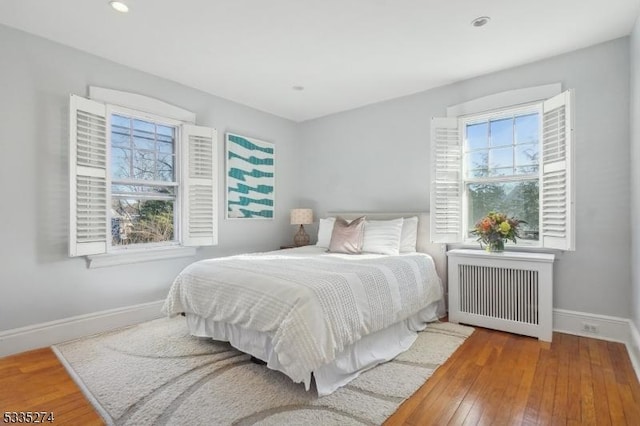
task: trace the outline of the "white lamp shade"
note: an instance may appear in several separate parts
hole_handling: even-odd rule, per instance
[[[313,213],[312,209],[292,209],[290,215],[290,224],[295,225],[300,225],[309,224],[313,223]]]

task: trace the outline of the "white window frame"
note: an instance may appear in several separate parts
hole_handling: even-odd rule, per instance
[[[218,139],[216,129],[193,125],[195,115],[185,110],[145,96],[106,89],[92,87],[89,92],[98,99],[87,99],[72,94],[70,100],[70,210],[69,253],[71,257],[86,256],[89,268],[196,255],[196,247],[216,245],[218,241],[217,189],[218,185]],[[111,243],[111,177],[110,173],[111,129],[111,114],[118,111],[125,115],[156,122],[177,124],[175,174],[179,186],[174,207],[178,206],[178,213],[173,221],[181,221],[174,234],[175,240],[170,242],[137,244],[133,246],[113,247]],[[106,210],[104,222],[90,212],[100,211],[103,204]],[[77,181],[83,184],[92,178],[98,186],[76,186]],[[134,108],[127,106],[128,101]]]
[[[469,230],[469,212],[467,184],[471,183],[498,182],[521,182],[527,180],[533,180],[530,174],[525,180],[522,175],[510,176],[496,176],[495,178],[483,179],[479,179],[467,178],[467,164],[464,150],[467,125],[534,113],[538,113],[538,125],[539,133],[538,148],[541,157],[542,151],[542,123],[543,113],[542,102],[537,102],[518,106],[501,108],[493,111],[466,115],[459,118],[460,126],[459,135],[460,133],[462,151],[461,155],[462,181],[462,243],[468,245],[477,245],[477,238],[468,237]],[[537,241],[519,239],[517,245],[524,247],[533,247],[540,248],[542,240],[540,236]],[[541,187],[542,182],[542,175],[541,158],[538,161],[538,171],[536,179]],[[539,191],[538,203],[541,203],[541,194]],[[513,244],[507,241],[508,246]]]
[[[115,114],[143,120],[159,124],[175,127],[176,131],[174,145],[175,158],[174,163],[174,173],[176,185],[176,196],[174,206],[174,239],[171,241],[152,243],[143,243],[119,246],[112,245],[112,238],[108,238],[107,243],[107,253],[117,253],[129,251],[133,251],[152,250],[157,248],[182,246],[182,198],[183,198],[181,165],[182,163],[182,145],[180,128],[186,123],[173,119],[125,107],[108,104],[106,105],[107,141],[108,145],[107,154],[107,161],[110,166],[111,162],[111,116]],[[107,199],[110,207],[112,200],[112,184],[107,186]],[[111,215],[107,214],[107,225],[110,229],[111,223]],[[111,183],[112,183],[112,176],[108,176]],[[108,207],[108,211],[113,210]]]
[[[528,100],[527,104],[538,103],[542,106],[539,169],[540,176],[539,221],[539,244],[534,246],[520,245],[523,249],[538,247],[545,249],[563,250],[570,251],[575,250],[575,178],[573,102],[573,90],[568,90],[558,94],[554,93]],[[431,189],[430,193],[431,241],[435,243],[458,244],[465,243],[468,239],[462,235],[466,227],[466,205],[463,206],[463,187],[464,177],[463,136],[464,130],[462,117],[450,116],[445,118],[433,117],[431,124]],[[555,91],[553,86],[519,90],[517,95],[528,96],[535,93],[547,93]],[[502,101],[513,97],[506,92],[482,99],[484,105],[493,98]],[[514,109],[526,103],[510,106],[503,103],[493,110],[485,109],[489,114],[498,113],[505,108]],[[464,105],[449,108],[458,112],[463,111],[467,114],[477,111],[473,107],[466,110]]]

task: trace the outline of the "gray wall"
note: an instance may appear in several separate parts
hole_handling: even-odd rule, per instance
[[[631,261],[632,273],[630,302],[631,306],[631,319],[640,331],[640,223],[638,219],[640,214],[640,120],[638,116],[640,112],[640,20],[638,20],[630,37],[631,87],[631,119],[631,149],[630,162],[635,166],[631,168]]]
[[[559,255],[555,271],[554,308],[624,317],[629,317],[630,250],[631,238],[627,230],[630,222],[629,109],[629,39],[624,38],[553,58],[409,96],[306,122],[301,125],[301,140],[305,141],[301,161],[306,165],[301,184],[309,204],[320,214],[333,210],[396,211],[428,210],[430,177],[429,126],[431,116],[444,116],[446,107],[480,97],[508,90],[558,82],[565,88],[574,88],[576,93],[576,117],[577,165],[576,169],[577,251]]]
[[[0,246],[0,331],[77,315],[164,299],[174,276],[194,258],[159,261],[97,269],[87,269],[83,258],[69,259],[67,255],[68,215],[68,94],[87,95],[87,87],[91,85],[138,93],[165,101],[197,113],[199,124],[215,127],[219,133],[219,167],[223,167],[224,131],[231,131],[273,142],[276,146],[276,220],[226,221],[220,217],[218,247],[199,250],[198,257],[211,257],[245,251],[278,249],[279,245],[292,239],[295,229],[288,224],[288,210],[295,206],[293,197],[299,145],[295,123],[140,72],[113,63],[0,25],[0,152],[2,156],[0,171],[0,234],[3,242]],[[219,211],[223,211],[224,181],[220,181]]]

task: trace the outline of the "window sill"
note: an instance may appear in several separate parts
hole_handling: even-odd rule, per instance
[[[191,247],[172,246],[170,247],[161,247],[133,250],[124,250],[120,252],[87,256],[87,268],[92,269],[127,264],[138,263],[150,261],[184,257],[190,257],[196,255],[196,247]]]
[[[491,261],[517,261],[532,262],[553,263],[555,259],[555,254],[547,253],[537,253],[521,251],[488,252],[484,250],[474,249],[455,249],[447,251],[447,256],[467,257],[491,259]]]
[[[559,255],[565,251],[562,250],[549,248],[545,248],[538,245],[532,245],[525,243],[520,243],[516,244],[505,244],[505,251],[512,252],[539,253],[543,254],[546,253]],[[464,242],[466,243],[448,243],[447,246],[448,250],[457,249],[471,249],[482,250],[478,242],[470,243]]]

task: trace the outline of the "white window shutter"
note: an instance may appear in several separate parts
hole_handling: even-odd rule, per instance
[[[565,250],[575,250],[575,236],[574,227],[575,221],[573,175],[573,161],[574,155],[573,142],[572,91],[566,91],[544,102],[543,107],[542,158],[541,207],[541,239],[543,247]]]
[[[108,173],[106,127],[106,108],[103,104],[74,95],[70,97],[70,156],[69,160],[70,176],[70,223],[69,256],[79,256],[106,253],[109,233],[107,210],[108,206],[107,199]]]
[[[458,118],[440,118],[432,118],[431,127],[431,179],[430,204],[431,238],[432,242],[441,243],[453,243],[462,241],[462,159],[461,142]]]
[[[183,180],[181,184],[182,188],[182,243],[186,246],[207,246],[216,245],[218,241],[217,188],[217,131],[212,128],[184,124],[182,128],[181,142],[182,146],[182,172]]]

